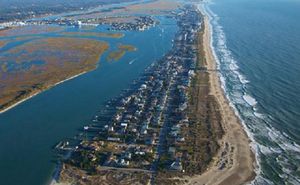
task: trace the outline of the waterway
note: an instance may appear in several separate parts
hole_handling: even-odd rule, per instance
[[[134,45],[139,51],[127,53],[120,61],[114,62],[106,62],[108,51],[103,55],[96,70],[89,72],[74,79],[67,81],[36,96],[14,108],[0,115],[0,184],[11,185],[39,185],[46,184],[50,180],[56,165],[52,147],[61,140],[75,136],[84,125],[90,121],[95,112],[99,111],[106,101],[114,97],[119,95],[122,90],[128,88],[131,82],[139,76],[147,66],[159,59],[171,48],[173,39],[177,30],[177,26],[174,19],[164,17],[160,17],[160,24],[144,32],[124,32],[126,36],[120,39],[107,38],[105,39],[101,38],[98,40],[105,40],[109,42],[111,46],[116,46],[119,43]],[[79,28],[65,27],[69,31],[75,31]],[[92,31],[106,31],[101,26]],[[55,35],[42,35],[44,37],[53,36]],[[116,49],[112,47],[110,50]]]

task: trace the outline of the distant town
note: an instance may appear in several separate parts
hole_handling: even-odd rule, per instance
[[[4,1],[0,2],[0,23],[17,22],[23,21],[27,19],[35,18],[49,15],[48,16],[60,13],[64,13],[74,11],[86,9],[97,6],[102,6],[106,4],[117,3],[130,2],[134,0],[111,0],[108,2],[104,0],[95,1],[91,0],[82,1],[78,0],[64,1],[60,1],[36,2],[32,0],[21,2],[23,1],[19,1],[12,0],[6,2]],[[32,3],[29,2],[32,1]]]
[[[134,18],[132,19],[134,20],[127,22],[117,21],[109,22],[108,23],[107,18],[89,18],[85,19],[75,20],[71,18],[65,17],[53,19],[33,19],[21,21],[13,21],[4,23],[0,23],[0,31],[4,29],[7,29],[13,27],[27,26],[38,25],[50,25],[71,26],[79,27],[84,26],[93,26],[95,27],[101,25],[109,25],[109,30],[118,31],[143,31],[149,29],[159,23],[159,22],[152,17],[150,16],[139,16]],[[127,17],[125,16],[121,16],[123,17],[118,17],[121,18]]]

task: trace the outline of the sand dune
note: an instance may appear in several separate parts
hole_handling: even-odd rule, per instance
[[[208,18],[205,15],[204,22],[204,30],[203,41],[205,56],[207,64],[207,68],[209,69],[210,86],[210,93],[215,96],[220,106],[225,134],[220,143],[221,148],[218,155],[215,157],[213,162],[204,174],[190,178],[188,184],[223,185],[236,185],[243,184],[252,180],[255,176],[255,157],[250,147],[250,141],[238,117],[236,116],[234,111],[226,98],[222,89],[218,74],[214,69],[216,69],[216,64],[214,56],[212,52],[210,27]]]

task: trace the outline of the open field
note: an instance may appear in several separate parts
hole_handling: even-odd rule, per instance
[[[48,26],[42,25],[44,26],[28,26],[14,27],[0,31],[0,37],[11,36],[17,36],[28,35],[43,34],[53,32],[58,32],[63,30],[63,28],[58,26]]]
[[[125,11],[134,12],[139,12],[155,14],[157,13],[159,14],[170,11],[176,10],[180,4],[179,2],[170,0],[155,0],[157,1],[152,1],[148,3],[132,5],[133,6],[126,7]]]
[[[94,40],[69,38],[48,38],[46,39],[39,39],[14,48],[8,51],[3,53],[0,62],[1,69],[0,74],[0,109],[2,110],[11,106],[21,100],[45,89],[46,89],[59,82],[81,73],[95,69],[102,53],[107,50],[109,46],[107,43]]]
[[[61,34],[61,35],[66,36],[73,36],[90,37],[94,37],[111,38],[116,38],[116,39],[124,37],[124,34],[122,33],[112,33],[96,32],[64,32],[62,33]]]
[[[125,185],[144,185],[149,183],[151,175],[147,172],[130,170],[124,170],[104,169],[98,168],[96,173],[98,174],[96,175],[89,174],[85,171],[78,170],[78,169],[69,165],[64,165],[62,170],[63,172],[60,177],[62,182],[69,182],[65,184],[71,184],[74,182],[79,185],[93,185],[97,184],[106,185],[116,185],[120,184]],[[78,177],[85,177],[80,179],[75,179],[73,178],[77,176]],[[55,185],[59,185],[61,183],[54,183]]]

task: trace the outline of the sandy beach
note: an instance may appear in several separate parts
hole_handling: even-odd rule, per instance
[[[215,96],[220,107],[223,121],[222,122],[225,133],[223,137],[219,143],[221,147],[219,152],[206,172],[201,175],[190,178],[188,184],[223,185],[235,185],[244,184],[252,180],[255,176],[255,156],[250,146],[250,141],[240,121],[224,94],[218,74],[216,63],[211,46],[211,36],[209,18],[204,15],[204,25],[203,44],[206,62],[206,66],[209,72],[210,86],[210,94]]]

